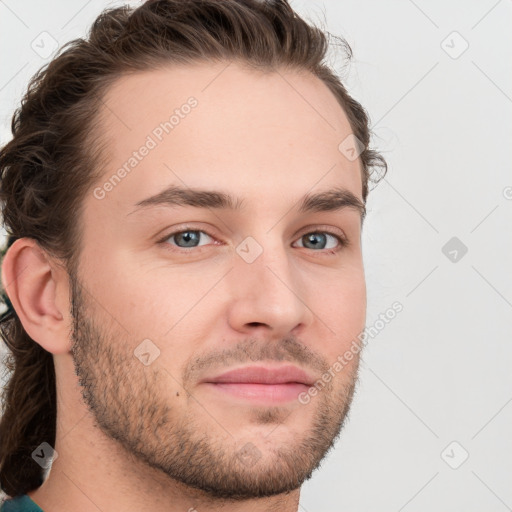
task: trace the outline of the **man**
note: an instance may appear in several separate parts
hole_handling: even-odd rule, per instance
[[[2,210],[11,242],[2,264],[2,282],[13,308],[2,323],[2,334],[14,356],[14,373],[4,392],[6,406],[0,429],[0,483],[10,497],[1,510],[84,511],[298,511],[301,484],[311,477],[341,432],[354,393],[366,313],[366,292],[360,240],[371,167],[386,163],[370,148],[367,114],[322,63],[327,46],[325,36],[295,15],[287,3],[249,0],[174,1],[162,0],[104,12],[85,41],[76,41],[30,86],[11,141],[0,152]]]

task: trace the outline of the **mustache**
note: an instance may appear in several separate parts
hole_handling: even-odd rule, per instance
[[[314,352],[305,344],[300,342],[294,337],[288,337],[277,341],[266,341],[252,338],[243,340],[225,349],[200,357],[192,356],[185,366],[184,379],[186,383],[192,381],[209,369],[216,370],[242,364],[278,362],[296,364],[310,369],[322,374],[329,368],[328,363],[319,355]]]

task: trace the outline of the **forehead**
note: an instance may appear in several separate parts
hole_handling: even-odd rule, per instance
[[[103,176],[96,186],[111,182],[106,198],[94,207],[115,208],[125,215],[139,201],[172,184],[200,188],[236,189],[237,196],[252,197],[255,203],[273,193],[281,201],[284,195],[301,196],[316,187],[343,186],[361,198],[361,171],[359,159],[350,162],[340,150],[339,145],[352,132],[345,113],[325,84],[310,73],[285,70],[264,73],[243,68],[238,63],[219,63],[164,67],[160,69],[124,75],[112,85],[103,99],[99,127],[108,145],[108,163]]]

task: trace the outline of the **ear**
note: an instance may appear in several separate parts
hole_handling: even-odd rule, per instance
[[[65,269],[55,263],[51,258],[37,243],[34,239],[25,237],[15,241],[6,253],[2,262],[1,276],[4,289],[10,300],[27,334],[44,349],[53,354],[61,354],[69,352],[71,348],[70,332],[69,295],[69,277]]]

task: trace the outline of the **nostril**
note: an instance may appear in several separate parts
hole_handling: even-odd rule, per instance
[[[265,324],[258,322],[251,322],[247,324],[252,327],[257,327],[262,325],[266,325]]]

